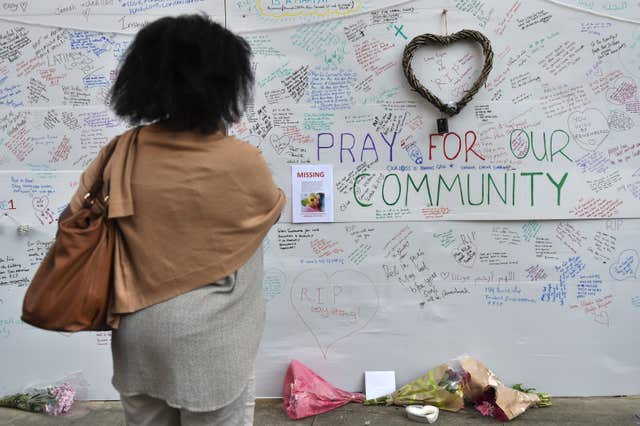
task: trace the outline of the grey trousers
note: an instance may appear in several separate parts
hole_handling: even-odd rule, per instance
[[[144,395],[126,396],[121,394],[121,401],[124,409],[127,426],[249,426],[253,425],[255,402],[255,375],[252,375],[241,395],[229,404],[214,411],[197,412],[171,407],[163,400]]]

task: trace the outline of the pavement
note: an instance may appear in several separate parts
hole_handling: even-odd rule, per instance
[[[534,408],[530,409],[509,423],[519,425],[557,425],[566,426],[603,425],[620,426],[640,424],[640,419],[635,418],[636,413],[640,417],[640,396],[627,396],[621,397],[553,398],[553,406],[545,408]],[[384,426],[415,425],[419,424],[406,419],[403,407],[392,407],[364,406],[360,404],[350,404],[324,414],[295,421],[288,418],[282,409],[282,401],[278,399],[258,399],[256,405],[254,426],[298,425],[303,426]],[[55,417],[39,414],[26,413],[10,409],[0,409],[0,425],[5,426],[62,426],[73,425],[112,426],[125,425],[122,409],[118,401],[77,402],[72,411],[65,416]],[[435,425],[478,425],[501,424],[496,420],[484,417],[479,413],[471,408],[457,413],[442,412]]]

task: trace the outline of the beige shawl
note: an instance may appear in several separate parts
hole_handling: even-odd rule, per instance
[[[116,329],[118,325],[118,314],[131,313],[216,281],[234,272],[249,259],[279,216],[285,203],[284,192],[275,185],[270,171],[260,151],[249,144],[220,133],[209,135],[187,132],[171,132],[157,124],[129,130],[109,143],[116,143],[115,151],[105,167],[104,177],[109,197],[109,217],[117,220],[118,228],[115,253],[114,292],[110,324]],[[106,160],[104,148],[81,176],[78,190],[71,202],[72,212],[81,207],[83,197]]]

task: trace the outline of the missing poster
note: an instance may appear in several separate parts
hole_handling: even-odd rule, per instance
[[[327,222],[333,222],[334,218],[333,209],[333,165],[292,165],[292,193],[291,197],[293,210],[292,215],[294,223]]]

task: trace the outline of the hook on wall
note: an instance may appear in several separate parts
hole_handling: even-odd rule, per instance
[[[442,10],[442,14],[444,23],[444,34],[445,36],[448,35],[448,25],[447,18],[448,8],[447,10],[446,8]]]

